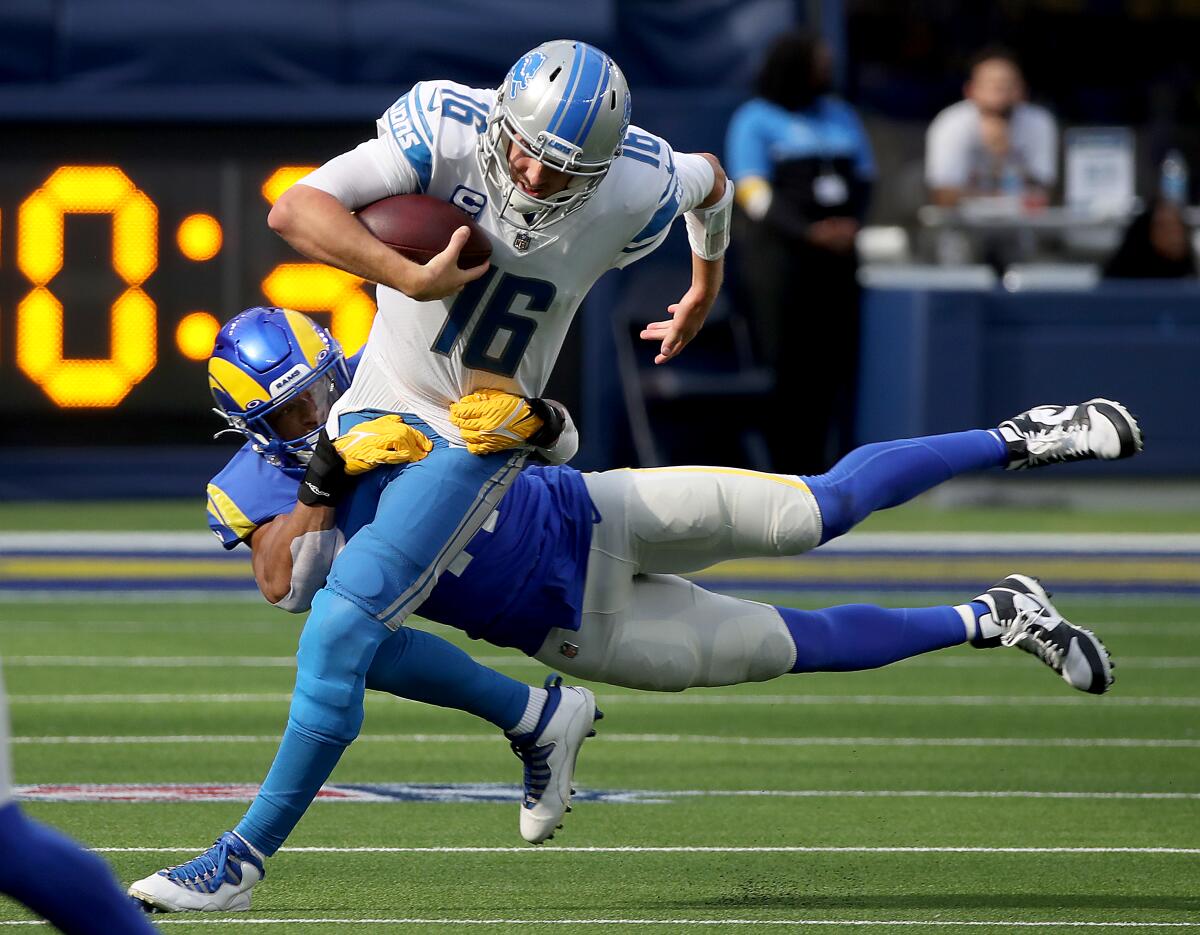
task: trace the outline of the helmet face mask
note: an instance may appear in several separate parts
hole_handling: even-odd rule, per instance
[[[340,346],[326,330],[297,311],[258,307],[240,313],[221,327],[209,365],[209,383],[219,414],[228,422],[228,430],[244,435],[255,451],[276,467],[300,467],[308,463],[317,437],[334,402],[348,387],[351,379]]]
[[[528,52],[513,67],[496,93],[496,102],[478,142],[477,156],[496,214],[511,225],[538,231],[564,218],[582,206],[594,193],[618,154],[629,120],[629,92],[621,71],[604,53],[584,43],[557,39]],[[539,197],[522,190],[514,180],[511,165],[514,150],[570,177],[563,190]]]

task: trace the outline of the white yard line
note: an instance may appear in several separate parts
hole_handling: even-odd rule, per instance
[[[1200,696],[1117,696],[1100,699],[1078,695],[1032,696],[958,695],[756,695],[698,694],[688,695],[660,693],[605,695],[596,698],[601,705],[633,704],[673,706],[678,705],[819,705],[972,707],[977,706],[1062,706],[1095,705],[1103,707],[1200,707]],[[288,702],[291,698],[290,693],[245,693],[119,694],[9,694],[9,705],[40,704],[199,704]],[[393,703],[406,700],[371,692],[367,701]]]
[[[726,746],[794,747],[894,747],[1033,748],[1200,749],[1200,739],[1144,738],[1108,738],[902,737],[750,737],[685,734],[639,734],[606,732],[601,735],[606,743],[696,744]],[[279,734],[266,735],[97,735],[18,736],[10,738],[10,743],[17,745],[106,745],[235,744],[278,743]],[[494,733],[462,734],[362,734],[355,743],[405,743],[428,744],[470,743],[498,743],[499,735]]]
[[[573,919],[481,918],[474,919],[409,917],[387,918],[307,918],[287,917],[265,918],[196,918],[193,913],[186,918],[150,919],[154,925],[343,925],[359,926],[374,925],[475,926],[622,926],[702,927],[713,926],[756,927],[794,926],[821,927],[905,927],[926,926],[949,927],[1035,928],[1200,928],[1200,922],[1144,921],[1016,921],[992,920],[983,921],[917,920],[785,919],[763,920],[730,918],[714,919],[579,918]],[[31,921],[0,921],[0,926],[42,926],[48,923]]]

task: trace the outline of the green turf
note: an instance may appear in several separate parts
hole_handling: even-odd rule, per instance
[[[957,507],[946,508],[920,501],[877,513],[868,518],[858,529],[875,532],[908,531],[1089,532],[1200,532],[1200,505],[1181,502],[1177,511],[1116,510],[1112,511],[1079,511],[1032,506]],[[0,513],[0,531],[77,530],[101,530],[169,531],[204,529],[204,501],[199,498],[187,500],[145,500],[93,502],[8,502]]]
[[[199,496],[191,499],[172,500],[55,501],[51,502],[33,501],[6,503],[0,514],[0,531],[58,531],[62,530],[109,531],[127,530],[142,531],[205,530],[205,500]]]
[[[659,696],[594,685],[608,716],[580,759],[579,783],[597,789],[891,792],[908,796],[683,797],[661,804],[580,803],[550,847],[501,853],[282,853],[274,859],[245,919],[420,919],[423,923],[255,924],[255,933],[551,931],[582,934],[621,931],[860,931],[847,921],[917,921],[899,932],[957,932],[946,922],[984,922],[965,931],[1020,931],[1003,922],[1098,922],[1177,923],[1200,921],[1200,855],[1162,853],[580,853],[579,847],[1007,847],[1196,848],[1200,798],[944,798],[938,791],[1200,794],[1200,600],[1064,597],[1059,608],[1100,632],[1119,662],[1117,686],[1105,699],[1074,693],[1030,658],[1015,651],[950,650],[874,672],[787,677],[765,684]],[[7,662],[17,782],[257,782],[268,765],[288,710],[285,700],[205,702],[180,696],[289,692],[298,620],[257,602],[216,600],[201,602],[0,602],[0,649]],[[334,782],[517,782],[517,764],[496,732],[465,715],[371,695],[363,735],[337,767]],[[316,804],[293,834],[292,847],[517,847],[516,804]],[[240,817],[243,804],[34,804],[28,810],[96,847],[164,847],[156,853],[105,854],[125,882],[190,856]],[[538,681],[545,670],[523,657],[432,627],[517,678]],[[199,743],[29,743],[26,738],[149,736],[237,736]],[[219,665],[154,665],[153,657],[231,656]],[[1126,746],[1038,746],[1064,737],[1123,741]],[[174,916],[163,932],[207,934],[214,928]],[[112,693],[167,697],[119,703],[95,697]],[[29,918],[12,903],[0,902],[0,921]],[[135,665],[78,665],[102,657],[143,660]],[[791,596],[794,603],[818,607],[833,595]],[[730,920],[830,923],[755,927]],[[1191,742],[1191,746],[1132,746],[1146,740]],[[567,924],[563,921],[625,920],[624,924]],[[879,600],[897,606],[911,599],[892,595]],[[931,593],[921,603],[960,598]]]

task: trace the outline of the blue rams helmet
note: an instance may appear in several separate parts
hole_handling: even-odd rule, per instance
[[[350,376],[341,347],[327,330],[297,311],[275,307],[253,307],[234,316],[219,331],[209,363],[209,383],[218,414],[224,417],[232,430],[246,436],[254,449],[276,467],[305,465],[333,403],[349,386]],[[278,429],[286,412],[303,404],[309,407],[287,422],[305,427],[301,433]]]
[[[618,154],[630,119],[630,93],[625,77],[611,58],[597,48],[579,41],[555,40],[538,45],[519,59],[498,89],[484,132],[478,137],[478,159],[497,214],[517,225],[522,214],[533,218],[525,226],[535,230],[560,220],[580,207],[592,196]],[[564,191],[542,198],[520,190],[509,175],[508,152],[513,144],[540,162],[572,177]]]

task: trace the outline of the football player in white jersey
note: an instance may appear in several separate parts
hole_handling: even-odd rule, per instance
[[[335,560],[301,636],[295,693],[280,750],[257,796],[232,837],[254,840],[267,857],[281,845],[362,726],[365,677],[379,646],[432,591],[438,579],[489,517],[524,462],[528,446],[473,456],[447,415],[449,407],[471,391],[497,388],[524,397],[540,397],[570,321],[584,295],[600,275],[649,254],[665,237],[676,216],[685,215],[693,255],[692,285],[665,320],[648,324],[642,336],[656,343],[660,364],[678,354],[700,327],[720,285],[733,189],[714,156],[675,153],[663,139],[630,127],[630,98],[625,79],[609,57],[582,42],[554,41],[523,55],[496,90],[477,90],[446,81],[420,82],[383,115],[376,138],[330,161],[286,192],[273,207],[268,223],[302,253],[378,283],[378,314],[351,387],[335,406],[313,451],[297,497],[303,506],[331,505],[344,490],[343,466],[330,441],[369,421],[391,417],[418,424],[433,446],[418,462],[387,467],[373,520],[353,535]],[[493,242],[492,263],[464,271],[456,266],[468,230],[457,230],[446,250],[420,267],[377,241],[352,217],[352,210],[386,196],[413,192],[428,193],[470,210]],[[576,688],[550,699],[583,737],[597,713],[591,693]],[[541,420],[521,420],[510,429],[539,448]],[[572,452],[561,441],[550,454],[564,461]],[[209,872],[201,859],[196,878]]]

